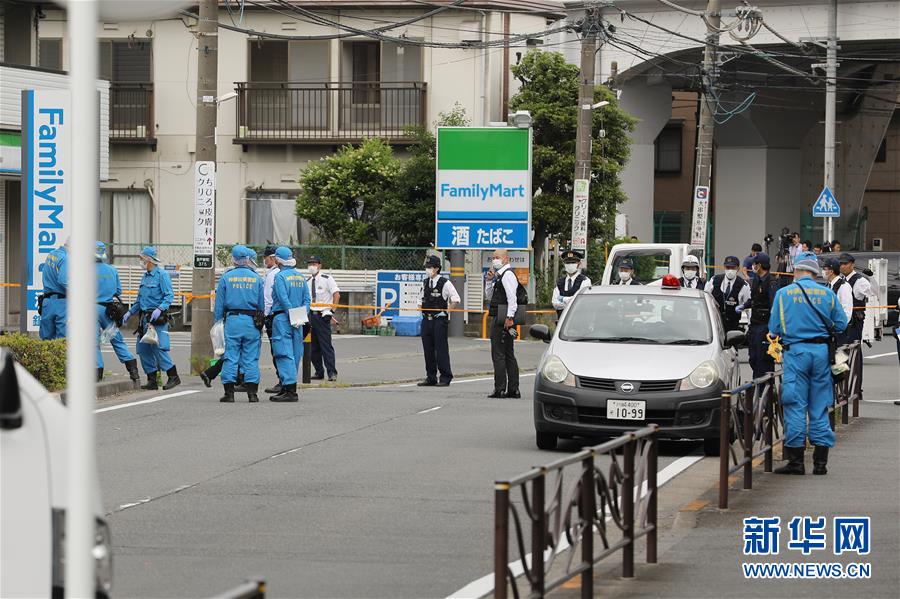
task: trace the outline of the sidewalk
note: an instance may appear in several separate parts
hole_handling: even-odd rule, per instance
[[[862,403],[860,411],[862,417],[838,429],[838,443],[832,452],[828,476],[811,476],[811,453],[807,452],[807,477],[763,474],[761,466],[754,471],[753,490],[738,490],[739,482],[731,486],[729,510],[718,511],[715,485],[694,501],[682,505],[671,527],[662,519],[658,565],[646,565],[641,542],[636,550],[635,579],[621,579],[617,564],[602,564],[595,575],[595,596],[621,598],[644,597],[784,597],[897,598],[900,587],[900,447],[900,408],[890,403]],[[871,563],[871,580],[795,580],[745,579],[741,567],[742,562],[773,563]],[[871,552],[868,556],[833,555],[832,519],[836,516],[871,516]],[[743,556],[743,517],[781,516],[780,555],[768,556]],[[826,549],[804,556],[801,551],[788,549],[790,519],[797,515],[827,516]],[[563,589],[558,595],[576,597],[577,591]],[[662,502],[669,487],[661,488]]]

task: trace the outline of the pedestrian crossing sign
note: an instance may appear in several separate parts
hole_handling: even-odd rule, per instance
[[[827,185],[825,186],[815,202],[812,209],[812,217],[840,217],[840,207],[834,195]]]

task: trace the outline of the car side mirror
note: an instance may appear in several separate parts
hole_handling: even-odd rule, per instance
[[[736,331],[730,331],[726,333],[725,340],[724,344],[726,348],[733,348],[742,345],[746,342],[746,336],[744,332],[735,330]]]
[[[533,324],[529,329],[530,336],[534,338],[541,340],[546,343],[549,343],[552,338],[552,334],[551,334],[548,326],[543,324]]]
[[[15,363],[10,352],[0,352],[0,359],[2,359],[2,371],[0,371],[0,429],[7,430],[19,429],[23,424],[20,393],[15,368]]]

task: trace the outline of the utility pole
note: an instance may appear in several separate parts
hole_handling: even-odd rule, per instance
[[[195,159],[198,163],[204,161],[212,162],[212,176],[215,181],[215,162],[217,158],[215,132],[217,116],[218,4],[216,0],[201,0],[199,4],[199,19],[197,31],[198,59],[198,74],[196,104],[196,150]],[[192,300],[191,351],[192,368],[203,369],[205,365],[199,362],[210,357],[213,353],[209,332],[212,325],[211,298],[199,297]],[[213,245],[212,258],[208,267],[199,267],[196,259],[192,272],[192,292],[199,296],[209,296],[213,288],[215,273],[215,253],[214,248],[215,220],[212,224]]]
[[[573,203],[571,248],[582,252],[587,265],[587,231],[589,219],[588,203],[591,174],[592,127],[595,81],[595,66],[597,47],[597,37],[600,30],[600,8],[593,4],[584,6],[585,13],[582,23],[579,94],[577,116],[576,149],[573,192]]]
[[[710,105],[709,92],[715,87],[718,76],[717,49],[719,42],[719,29],[721,21],[720,0],[708,0],[706,15],[707,31],[702,71],[702,91],[700,99],[700,113],[698,123],[695,184],[691,243],[702,240],[705,253],[707,241],[709,193],[697,192],[699,188],[706,188],[707,192],[711,187],[715,119]],[[704,202],[704,209],[700,210],[697,206],[697,201]]]
[[[835,192],[836,99],[837,53],[837,6],[838,0],[830,0],[827,32],[826,75],[825,121],[824,164],[823,166],[824,185]],[[834,237],[834,222],[833,217],[826,217],[823,235],[824,241],[830,243]]]

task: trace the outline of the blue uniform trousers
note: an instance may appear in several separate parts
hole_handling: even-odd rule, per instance
[[[174,365],[169,355],[170,345],[170,340],[168,330],[168,324],[162,325],[154,325],[158,334],[159,340],[159,345],[141,343],[139,336],[136,345],[136,352],[140,358],[141,364],[145,373],[149,375],[159,370],[167,371],[173,367]],[[144,331],[146,331],[148,326],[149,314],[141,316]]]
[[[449,383],[453,377],[451,369],[448,341],[448,318],[436,317],[431,319],[424,317],[422,324],[421,337],[423,346],[426,371],[426,379],[431,382],[438,382],[438,370],[440,373],[440,382]]]
[[[749,363],[752,369],[753,374],[753,378],[757,378],[775,370],[775,366],[774,359],[767,354],[768,346],[768,342],[766,338],[768,331],[768,324],[753,324],[751,323],[748,328],[748,343]]]
[[[231,314],[226,316],[224,328],[225,340],[225,350],[221,374],[223,383],[236,383],[238,370],[243,373],[245,383],[258,383],[260,378],[259,361],[261,342],[261,332],[254,326],[252,317],[245,314]]]
[[[325,317],[319,312],[310,312],[311,339],[310,352],[311,363],[317,376],[323,376],[326,371],[329,376],[337,375],[335,353],[332,342],[331,317]]]
[[[66,337],[67,302],[66,298],[54,296],[52,297],[46,297],[42,302],[39,332],[40,339],[45,340],[49,340]]]
[[[282,385],[296,385],[298,369],[303,355],[303,327],[296,328],[292,327],[287,313],[281,313],[274,316],[273,321],[273,332],[271,340],[277,372]]]
[[[120,330],[116,334],[110,341],[110,344],[113,348],[117,358],[123,364],[135,358],[128,348]],[[97,305],[98,335],[98,340],[96,356],[97,362],[97,368],[102,368],[104,367],[99,340],[99,336],[103,329],[111,324],[112,320],[107,317],[105,307],[101,305]]]
[[[805,447],[808,416],[808,436],[811,443],[818,446],[833,447],[835,437],[830,425],[828,414],[828,408],[833,405],[833,393],[832,378],[828,355],[828,348],[827,344],[796,343],[783,353],[784,371],[781,402],[783,407],[785,430],[784,446],[789,447]]]

